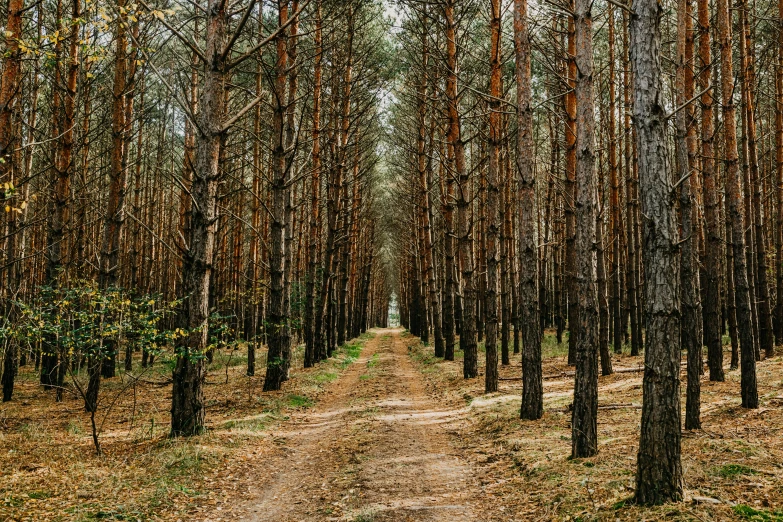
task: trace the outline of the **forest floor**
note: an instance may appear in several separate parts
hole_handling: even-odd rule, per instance
[[[139,382],[125,377],[105,382],[107,406],[115,395],[122,398],[99,415],[104,457],[94,455],[88,421],[78,397],[67,395],[62,404],[37,386],[34,371],[22,372],[16,400],[0,407],[0,520],[122,520],[369,521],[688,520],[783,520],[783,356],[758,363],[760,409],[749,411],[740,408],[738,371],[727,371],[726,383],[702,382],[702,430],[682,434],[686,500],[680,503],[644,509],[632,504],[641,399],[642,357],[614,356],[615,374],[599,380],[599,456],[588,459],[570,459],[570,411],[573,375],[565,360],[565,350],[548,331],[544,342],[545,416],[539,421],[518,420],[521,389],[519,355],[513,355],[511,366],[501,368],[501,391],[484,395],[482,378],[463,380],[461,351],[453,363],[434,358],[432,350],[401,329],[376,330],[344,346],[333,359],[309,370],[295,369],[281,393],[261,393],[261,378],[244,376],[244,359],[228,353],[217,356],[207,376],[208,433],[189,440],[167,440],[170,366],[163,364]]]

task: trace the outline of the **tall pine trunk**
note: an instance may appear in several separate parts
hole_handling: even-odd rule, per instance
[[[536,216],[535,175],[533,167],[533,121],[531,73],[531,49],[527,18],[527,0],[514,0],[514,34],[516,61],[517,140],[516,147],[516,162],[518,194],[517,206],[519,230],[518,251],[519,283],[518,290],[520,319],[517,324],[521,327],[522,339],[523,389],[522,397],[521,419],[540,419],[543,414],[543,384],[541,352],[541,332],[539,327],[538,278],[538,264],[535,231]]]
[[[669,170],[665,131],[666,119],[663,96],[660,50],[660,24],[663,7],[655,0],[637,0],[633,5],[630,48],[634,75],[634,101],[633,112],[637,138],[641,209],[644,220],[642,239],[644,260],[646,329],[645,370],[643,380],[643,404],[636,481],[636,500],[641,504],[656,504],[680,500],[683,494],[682,471],[680,456],[680,403],[679,388],[680,350],[679,346],[680,324],[680,276],[677,246],[679,238],[671,174]]]
[[[458,74],[457,67],[457,50],[454,0],[447,0],[445,5],[447,62],[446,90],[448,119],[448,131],[447,140],[454,162],[454,175],[457,180],[456,206],[457,210],[457,228],[456,232],[460,266],[462,271],[462,285],[463,291],[460,327],[460,346],[463,351],[463,377],[472,379],[478,375],[476,319],[476,289],[474,275],[473,242],[470,209],[471,199],[470,174],[467,169],[463,140],[462,142],[457,83]]]
[[[206,58],[199,100],[192,185],[190,190],[193,203],[190,210],[188,243],[183,266],[183,279],[185,302],[180,319],[180,327],[187,332],[177,352],[176,364],[173,374],[171,436],[189,436],[201,433],[204,428],[204,405],[203,384],[205,376],[204,358],[208,342],[208,325],[210,298],[210,286],[213,268],[216,229],[218,216],[217,205],[219,178],[219,159],[225,113],[224,81],[225,73],[222,55],[227,23],[226,4],[218,0],[209,0],[204,54]]]
[[[279,390],[287,378],[289,369],[290,332],[288,299],[286,299],[285,274],[288,269],[286,265],[286,234],[288,183],[288,171],[284,119],[286,111],[286,89],[288,62],[288,32],[284,30],[278,34],[276,44],[277,49],[273,98],[272,146],[272,201],[270,216],[270,243],[269,258],[270,284],[266,323],[268,331],[268,341],[267,368],[264,383],[264,391]],[[288,0],[278,0],[278,19],[279,27],[283,27],[288,21]]]
[[[695,130],[692,107],[688,106],[678,112],[675,119],[676,134],[677,171],[681,219],[680,282],[681,316],[681,331],[680,336],[682,345],[687,351],[686,429],[700,429],[700,379],[702,368],[702,352],[701,316],[697,262],[697,249],[692,190],[695,168]],[[678,27],[677,38],[676,102],[679,108],[693,97],[693,74],[690,65],[693,53],[692,38],[691,5],[690,0],[679,0],[677,14]]]
[[[702,117],[701,122],[701,165],[704,206],[705,251],[704,282],[704,342],[706,346],[710,381],[724,381],[723,362],[722,333],[720,315],[720,286],[722,247],[719,213],[718,174],[715,168],[714,152],[713,101],[713,90],[708,90],[711,85],[711,70],[710,17],[708,0],[698,0],[699,52],[699,60],[700,72],[698,76],[700,91],[705,93],[701,96]]]
[[[748,408],[758,408],[758,397],[756,379],[756,364],[750,302],[751,296],[746,265],[745,246],[745,228],[741,173],[739,167],[736,126],[736,113],[733,98],[733,76],[731,23],[728,0],[717,0],[718,43],[721,57],[721,88],[723,101],[724,151],[726,166],[726,194],[727,216],[731,223],[731,247],[733,252],[733,270],[734,295],[741,356],[741,384],[742,406]]]
[[[598,370],[599,314],[596,287],[596,192],[593,87],[593,58],[591,0],[576,0],[574,14],[576,53],[576,116],[577,133],[576,144],[576,227],[575,242],[576,264],[576,287],[578,302],[578,323],[576,339],[576,368],[572,422],[572,457],[579,458],[595,455],[598,450],[597,419],[598,407]]]
[[[486,231],[486,254],[487,286],[484,300],[485,306],[485,354],[486,358],[485,375],[485,393],[498,391],[498,352],[497,348],[498,328],[499,246],[500,233],[499,202],[501,126],[500,101],[502,95],[501,90],[501,26],[502,20],[500,0],[491,0],[490,5],[490,65],[491,71],[490,75],[489,154],[489,164],[487,174],[486,212],[487,216]]]

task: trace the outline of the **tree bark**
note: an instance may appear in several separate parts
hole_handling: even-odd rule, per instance
[[[485,373],[485,392],[489,393],[498,391],[498,352],[497,348],[498,326],[498,308],[499,264],[498,253],[500,230],[499,209],[501,124],[500,103],[501,95],[501,30],[502,18],[500,0],[490,0],[490,72],[489,129],[489,163],[487,172],[486,215],[486,252],[487,286],[484,300],[485,306],[485,354],[486,358]]]
[[[775,264],[776,280],[776,309],[775,339],[777,345],[783,345],[783,0],[778,0],[778,59],[776,71],[775,133],[776,165],[776,200],[777,208],[775,238],[776,260]]]
[[[612,284],[612,296],[610,306],[613,328],[613,344],[614,352],[618,354],[622,353],[622,340],[623,328],[622,323],[621,268],[621,242],[622,230],[620,200],[619,196],[620,186],[618,175],[616,132],[617,127],[616,114],[615,50],[615,25],[613,4],[609,4],[608,8],[609,16],[608,31],[609,47],[609,78],[608,82],[609,92],[609,113],[608,134],[609,162],[611,193],[610,203],[612,232],[612,270],[611,274]]]
[[[631,55],[634,74],[634,119],[637,133],[641,210],[644,220],[642,240],[643,244],[647,330],[641,430],[637,466],[635,499],[639,504],[658,504],[682,499],[683,485],[680,455],[680,408],[679,385],[680,352],[678,344],[680,331],[680,278],[677,245],[679,239],[672,182],[669,170],[665,131],[666,113],[664,108],[660,54],[660,24],[663,8],[656,0],[637,0],[631,18]]]
[[[21,67],[21,56],[19,41],[22,35],[22,12],[24,8],[24,0],[9,0],[7,7],[7,18],[5,26],[6,44],[2,75],[0,79],[0,161],[0,180],[7,180],[14,183],[19,167],[15,160],[19,156],[12,151],[19,138],[14,131],[20,128],[16,125],[18,106],[17,99],[20,85],[19,78]],[[9,299],[16,298],[18,273],[21,268],[16,261],[17,212],[13,209],[8,215],[8,236],[5,242],[7,273],[7,292],[8,303],[0,309],[0,313],[5,314],[8,320],[13,321],[17,308]],[[3,363],[2,373],[3,403],[12,400],[17,363],[17,342],[11,338],[6,346]],[[9,206],[17,208],[13,201],[9,201]]]
[[[724,381],[723,362],[723,353],[720,314],[720,291],[719,286],[721,270],[722,244],[719,216],[719,198],[717,184],[717,174],[714,160],[713,91],[708,89],[711,85],[712,63],[710,37],[710,17],[708,0],[698,0],[699,51],[700,71],[698,77],[700,91],[705,93],[700,97],[702,115],[701,122],[701,161],[702,183],[704,199],[705,258],[704,275],[704,340],[706,344],[710,381]]]
[[[220,0],[208,0],[205,48],[206,59],[198,106],[195,158],[192,183],[190,191],[193,204],[190,211],[188,244],[183,267],[184,293],[186,300],[180,319],[180,327],[187,333],[177,351],[176,365],[173,373],[171,437],[199,435],[204,429],[204,406],[203,383],[205,375],[204,357],[207,349],[210,296],[210,286],[213,269],[216,230],[218,217],[217,200],[220,174],[219,163],[221,141],[224,133],[225,101],[224,90],[225,70],[222,55],[227,23],[226,4]]]
[[[516,150],[516,161],[518,196],[517,214],[519,227],[518,242],[519,284],[518,288],[520,317],[519,324],[522,335],[523,391],[520,418],[534,420],[543,417],[543,387],[541,345],[541,333],[539,325],[538,280],[538,270],[537,247],[535,237],[536,205],[533,142],[533,121],[531,73],[531,49],[527,18],[527,0],[514,0],[514,33],[516,64],[517,137]]]
[[[756,365],[750,305],[750,290],[746,266],[744,213],[742,193],[742,183],[737,148],[735,108],[733,98],[733,70],[731,40],[731,27],[728,0],[717,0],[718,44],[721,56],[721,86],[723,102],[723,111],[726,171],[726,193],[727,217],[731,222],[731,233],[733,256],[733,277],[736,312],[741,354],[741,384],[742,406],[746,408],[758,408],[758,397],[756,381]]]
[[[742,0],[739,8],[742,32],[740,38],[745,50],[744,57],[744,79],[741,83],[741,94],[744,100],[743,106],[745,115],[747,143],[747,161],[749,165],[750,183],[748,189],[751,193],[753,222],[754,226],[755,258],[751,262],[755,262],[757,311],[759,339],[758,345],[768,358],[774,356],[774,341],[768,279],[767,275],[766,232],[762,222],[763,206],[761,193],[762,183],[759,174],[759,163],[757,147],[757,138],[753,90],[755,86],[755,71],[753,43],[751,35],[747,0]]]
[[[286,87],[288,63],[288,37],[287,30],[283,30],[277,35],[276,44],[277,48],[273,102],[272,141],[272,205],[270,215],[270,248],[269,252],[270,286],[266,322],[268,333],[267,369],[263,387],[264,391],[279,390],[288,375],[290,361],[287,356],[290,349],[289,310],[285,296],[286,248],[286,222],[288,186],[288,171],[284,121],[286,110]],[[288,22],[288,0],[278,0],[278,23],[281,28]]]
[[[680,185],[679,197],[681,220],[680,281],[681,319],[680,336],[682,345],[687,351],[686,429],[700,429],[700,378],[702,370],[702,354],[701,313],[699,297],[699,286],[697,264],[697,250],[692,190],[696,165],[695,130],[692,107],[686,107],[678,112],[675,123],[676,130],[677,175]],[[677,16],[676,104],[680,107],[693,97],[693,76],[690,64],[693,56],[691,10],[690,0],[678,0]]]
[[[566,226],[565,249],[565,264],[567,303],[567,315],[569,335],[568,348],[568,364],[573,366],[576,362],[576,344],[578,336],[578,303],[576,283],[577,262],[575,250],[575,210],[577,194],[576,177],[577,106],[575,91],[577,78],[575,27],[573,17],[569,17],[567,29],[567,73],[568,89],[564,97],[564,104],[566,121],[565,126],[565,171],[566,175],[565,186],[565,216]],[[569,3],[573,10],[574,0],[569,0]]]
[[[312,367],[318,359],[315,338],[315,316],[316,312],[315,289],[320,224],[321,144],[321,111],[323,52],[322,21],[322,0],[316,0],[316,11],[315,32],[314,36],[315,50],[313,80],[313,111],[312,134],[313,146],[311,156],[312,165],[311,184],[311,202],[309,230],[308,270],[306,286],[305,335],[305,347],[304,367]],[[327,278],[326,274],[322,274],[322,278]]]
[[[455,16],[454,12],[455,0],[446,0],[444,12],[446,21],[447,74],[446,81],[446,91],[448,118],[448,129],[447,142],[454,160],[454,170],[452,174],[457,180],[456,206],[457,210],[457,241],[459,252],[459,262],[462,272],[463,295],[462,300],[462,315],[460,323],[460,347],[463,351],[463,374],[465,379],[477,377],[478,373],[476,326],[476,290],[474,278],[473,241],[470,213],[471,198],[470,175],[466,167],[465,153],[461,133],[457,84],[457,50]]]
[[[577,128],[576,147],[576,232],[575,236],[576,274],[576,286],[578,302],[578,329],[576,339],[576,368],[572,422],[572,458],[590,457],[598,453],[597,417],[598,403],[598,370],[599,314],[596,290],[596,196],[593,89],[593,57],[591,0],[576,0],[574,14],[576,53],[576,124]]]

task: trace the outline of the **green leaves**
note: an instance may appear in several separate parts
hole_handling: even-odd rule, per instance
[[[40,342],[45,350],[55,351],[55,346],[72,355],[105,356],[106,340],[112,340],[114,346],[122,342],[130,342],[142,347],[155,355],[177,337],[174,333],[161,327],[163,319],[171,315],[178,305],[178,301],[167,303],[156,295],[132,297],[122,288],[100,289],[95,281],[81,280],[66,288],[49,286],[40,287],[34,299],[28,302],[16,301],[15,305],[20,313],[16,314],[14,322],[0,323],[0,339],[12,339],[21,345],[32,346]]]

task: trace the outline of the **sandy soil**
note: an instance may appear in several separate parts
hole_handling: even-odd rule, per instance
[[[273,436],[283,449],[257,473],[272,475],[241,507],[246,521],[361,520],[383,521],[476,520],[472,501],[479,490],[470,466],[457,447],[454,432],[449,433],[448,422],[457,412],[438,406],[426,391],[422,375],[414,366],[400,330],[377,330],[376,337],[367,343],[359,359],[325,394],[314,408],[294,416]]]

